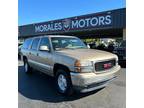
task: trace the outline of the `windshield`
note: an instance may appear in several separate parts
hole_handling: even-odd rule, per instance
[[[72,37],[52,37],[51,39],[53,47],[54,50],[58,50],[71,49],[86,48],[88,48],[86,46],[80,39]]]

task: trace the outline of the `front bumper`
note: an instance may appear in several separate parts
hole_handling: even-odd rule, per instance
[[[74,89],[75,89],[81,92],[87,92],[91,91],[105,87],[108,83],[110,81],[116,77],[115,74],[116,73],[120,70],[120,66],[118,64],[117,66],[111,69],[106,71],[103,73],[93,73],[95,72],[87,73],[80,73],[72,72],[70,73],[72,82]]]

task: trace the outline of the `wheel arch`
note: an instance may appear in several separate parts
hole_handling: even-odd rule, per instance
[[[66,66],[62,64],[56,63],[55,65],[54,63],[53,73],[54,71],[54,76],[55,76],[58,69],[62,69],[66,71],[70,74],[70,69]]]
[[[27,57],[25,56],[21,57],[23,58],[23,61],[27,60]]]

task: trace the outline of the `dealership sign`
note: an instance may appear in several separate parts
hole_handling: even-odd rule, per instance
[[[46,32],[59,31],[63,31],[76,30],[86,28],[100,27],[110,25],[112,24],[112,16],[109,14],[105,15],[97,16],[90,17],[92,16],[85,18],[81,18],[65,19],[58,22],[50,22],[46,24],[41,24],[35,25],[35,32]]]
[[[19,27],[19,35],[20,37],[31,36],[41,35],[56,34],[70,34],[78,32],[82,32],[98,30],[113,29],[121,28],[125,27],[125,9],[116,9],[118,10],[114,10],[102,12],[85,15],[73,17],[62,19],[55,20],[44,22],[31,24],[20,26]]]

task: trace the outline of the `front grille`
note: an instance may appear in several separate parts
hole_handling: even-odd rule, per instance
[[[116,60],[114,59],[106,61],[104,61],[95,63],[95,70],[98,71],[102,71],[107,70],[114,67],[116,64]]]

